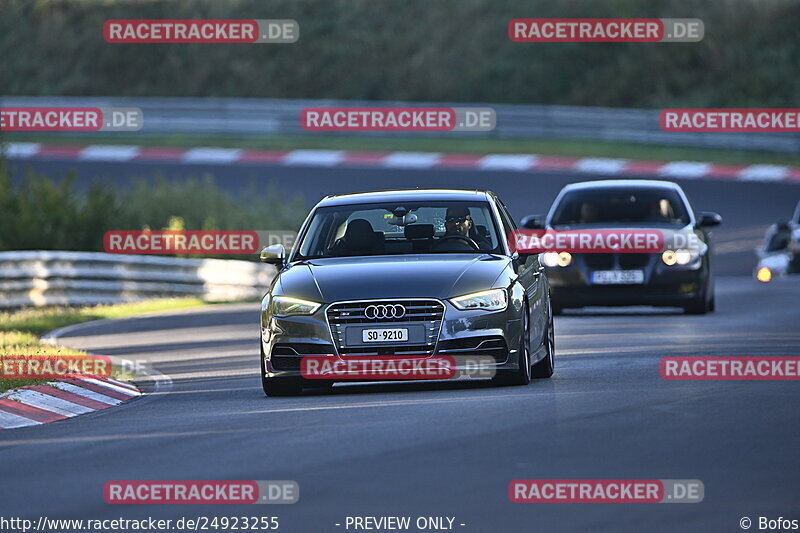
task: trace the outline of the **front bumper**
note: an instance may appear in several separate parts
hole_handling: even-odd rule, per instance
[[[329,323],[327,311],[333,304],[324,305],[312,316],[274,317],[262,309],[261,341],[266,378],[300,378],[302,356],[330,355],[343,360],[351,356],[369,355],[374,357],[404,355],[415,357],[451,356],[458,362],[471,357],[480,357],[484,361],[492,360],[493,373],[499,370],[516,369],[517,354],[521,333],[521,304],[512,299],[505,311],[489,312],[476,310],[460,311],[447,301],[438,300],[445,308],[432,345],[415,347],[400,343],[363,347],[343,346],[342,341],[334,339],[334,334],[341,333]],[[355,327],[403,327],[390,319],[346,324]],[[455,369],[464,370],[460,363]],[[413,321],[404,325],[416,325]]]
[[[593,269],[579,259],[567,267],[555,267],[547,268],[547,275],[551,285],[553,305],[560,308],[577,308],[587,306],[628,306],[639,305],[662,306],[675,306],[679,307],[703,297],[707,288],[708,280],[706,269],[701,266],[693,268],[678,266],[668,266],[653,260],[639,268],[644,271],[644,282],[640,284],[612,284],[604,285],[594,284],[590,281]]]

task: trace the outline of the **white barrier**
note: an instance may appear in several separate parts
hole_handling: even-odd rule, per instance
[[[123,255],[89,252],[45,251],[12,251],[0,253],[0,308],[52,305],[80,305],[125,302],[164,297],[194,296],[209,301],[227,301],[247,299],[259,299],[267,289],[276,272],[273,266],[250,261],[210,259],[189,259],[140,255]]]

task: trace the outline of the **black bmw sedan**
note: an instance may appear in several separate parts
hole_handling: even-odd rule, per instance
[[[638,253],[573,253],[555,250],[541,255],[552,286],[554,311],[557,315],[562,309],[590,306],[629,306],[640,305],[682,307],[686,313],[701,314],[714,311],[715,305],[710,228],[721,223],[721,216],[711,212],[695,213],[685,193],[676,183],[656,180],[598,180],[567,185],[559,193],[546,217],[531,215],[520,221],[523,228],[562,232],[576,231],[584,234],[615,231],[657,232],[671,237],[674,242],[689,242],[693,244],[672,246],[668,243],[656,252]]]
[[[532,378],[550,378],[554,368],[554,337],[548,280],[536,254],[518,254],[511,249],[507,238],[516,227],[505,205],[492,192],[452,190],[399,190],[328,196],[311,210],[290,253],[280,245],[269,246],[261,252],[262,261],[275,265],[279,270],[261,304],[261,374],[264,391],[269,396],[299,394],[304,387],[329,387],[341,377],[333,374],[326,379],[311,379],[302,371],[304,358],[323,356],[339,361],[357,358],[428,358],[475,355],[490,361],[492,380],[498,384],[528,384]]]

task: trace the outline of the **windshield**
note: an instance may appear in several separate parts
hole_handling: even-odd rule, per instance
[[[356,256],[411,254],[503,252],[488,202],[407,202],[398,203],[365,204],[323,207],[316,210],[298,249],[298,259]]]
[[[683,201],[676,191],[669,189],[640,188],[620,188],[577,190],[566,193],[559,203],[551,220],[551,226],[606,225],[651,225],[675,227],[682,227],[690,223],[689,215]]]

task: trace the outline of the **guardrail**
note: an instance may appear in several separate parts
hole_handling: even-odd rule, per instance
[[[496,110],[497,128],[490,132],[416,133],[425,136],[457,136],[529,139],[574,139],[713,148],[762,150],[778,152],[800,152],[800,133],[692,133],[662,132],[659,126],[659,110],[566,106],[517,105],[478,103],[426,103],[358,101],[218,98],[28,97],[0,97],[0,107],[22,107],[31,106],[54,107],[68,106],[115,107],[139,107],[144,113],[144,125],[139,134],[158,134],[303,135],[325,135],[318,132],[305,132],[300,125],[300,111],[307,107],[338,106],[404,106],[492,107]],[[372,133],[369,135],[398,135]]]
[[[212,259],[190,259],[136,255],[122,255],[88,252],[48,251],[13,251],[0,253],[0,308],[52,305],[82,305],[116,303],[163,297],[195,296],[208,301],[226,301],[261,298],[277,271],[273,266],[247,261]]]

